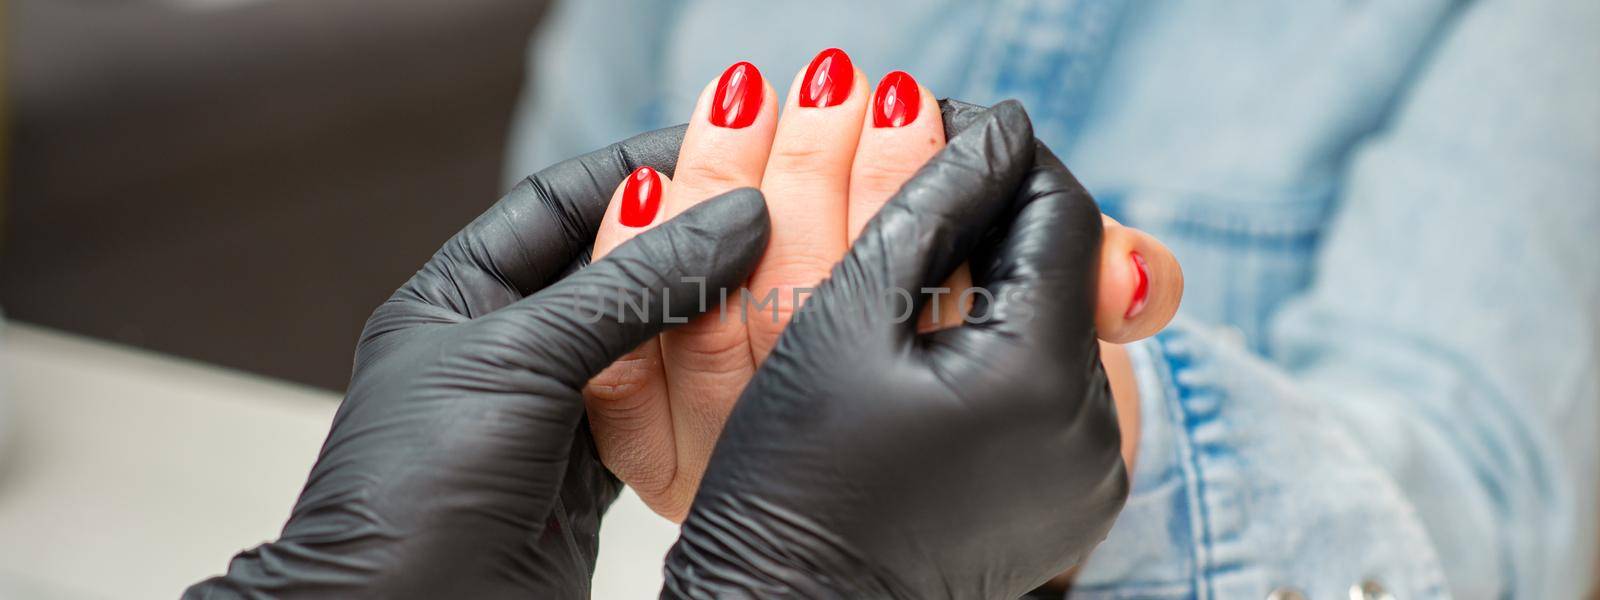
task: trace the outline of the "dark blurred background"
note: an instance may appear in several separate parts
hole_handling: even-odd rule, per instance
[[[0,304],[8,317],[336,390],[345,387],[354,342],[368,313],[413,272],[442,241],[499,196],[506,131],[522,81],[525,46],[546,2],[529,0],[196,0],[180,1],[4,0],[10,170],[6,179],[3,249],[0,253]]]

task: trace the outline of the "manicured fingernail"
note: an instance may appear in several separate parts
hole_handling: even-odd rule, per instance
[[[894,71],[885,76],[879,83],[874,97],[873,114],[873,127],[900,127],[916,121],[920,106],[920,91],[917,83],[910,75],[902,71]]]
[[[1148,280],[1147,265],[1145,260],[1138,252],[1131,252],[1130,257],[1136,271],[1138,279],[1131,303],[1125,314],[1125,319],[1132,319],[1142,311],[1146,305],[1148,292]]]
[[[749,62],[738,62],[728,68],[719,79],[712,103],[709,120],[714,125],[727,128],[743,128],[752,124],[760,110],[763,99],[763,84],[761,75],[757,68]]]
[[[653,169],[647,166],[638,167],[628,178],[621,199],[622,205],[620,211],[619,220],[622,225],[635,228],[651,225],[659,209],[662,192],[659,174]]]
[[[846,53],[837,48],[829,48],[819,53],[808,66],[804,76],[798,102],[800,107],[829,107],[843,103],[850,95],[854,80],[854,70],[852,62]]]

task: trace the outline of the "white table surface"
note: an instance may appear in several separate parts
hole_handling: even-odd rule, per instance
[[[0,327],[0,560],[0,598],[174,598],[190,583],[223,571],[232,553],[274,537],[288,514],[325,435],[338,398],[332,393],[12,322]],[[595,598],[651,598],[659,592],[661,559],[676,534],[676,527],[653,514],[628,492],[606,516],[594,589]]]

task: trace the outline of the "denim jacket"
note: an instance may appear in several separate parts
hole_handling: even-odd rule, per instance
[[[1165,333],[1130,347],[1141,391],[1142,431],[1132,496],[1117,525],[1076,576],[1073,597],[1206,598],[1349,597],[1386,590],[1396,598],[1575,598],[1586,591],[1596,563],[1600,435],[1600,4],[1593,0],[1140,2],[1136,0],[808,2],[582,0],[556,8],[531,50],[532,87],[516,125],[508,173],[515,178],[557,159],[687,117],[701,87],[734,60],[753,60],[780,91],[821,47],[842,46],[871,77],[904,68],[937,95],[986,102],[1022,98],[1041,137],[1061,155],[1108,213],[1163,240],[1178,255],[1188,283],[1179,318]]]

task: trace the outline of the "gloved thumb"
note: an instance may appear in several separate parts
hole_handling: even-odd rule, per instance
[[[576,390],[616,359],[669,328],[719,306],[722,290],[736,290],[765,250],[770,230],[764,196],[754,188],[742,188],[723,193],[636,237],[589,266],[535,294],[471,323],[497,340],[483,349],[499,354],[496,362],[515,368],[539,371]]]

